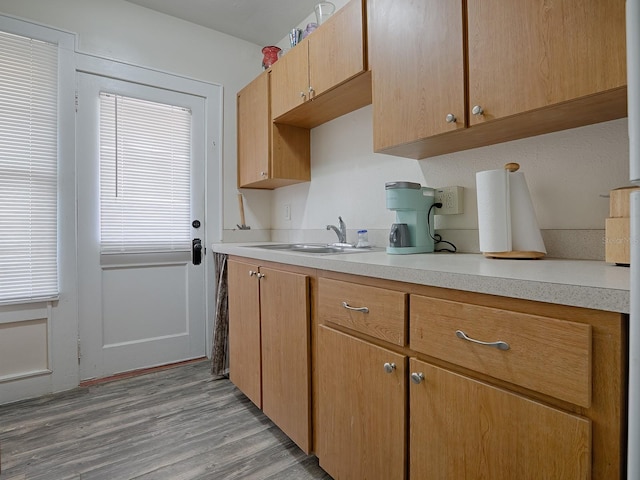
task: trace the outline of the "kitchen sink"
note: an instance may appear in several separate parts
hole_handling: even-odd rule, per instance
[[[332,244],[310,243],[291,243],[289,244],[271,244],[249,245],[245,245],[246,247],[267,249],[270,250],[275,250],[296,252],[314,254],[331,254],[354,253],[361,253],[374,251],[374,249],[369,247],[365,248],[357,248],[348,244]]]

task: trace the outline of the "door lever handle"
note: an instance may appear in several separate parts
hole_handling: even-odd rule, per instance
[[[195,237],[192,241],[192,263],[195,265],[199,265],[201,264],[202,256],[202,251],[203,247],[202,244],[201,239]]]

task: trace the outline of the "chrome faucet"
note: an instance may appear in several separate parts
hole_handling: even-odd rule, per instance
[[[332,225],[327,225],[326,228],[328,230],[333,230],[336,234],[338,238],[338,243],[343,243],[343,244],[347,243],[346,225],[341,216],[338,217],[339,223],[338,223],[339,227]]]

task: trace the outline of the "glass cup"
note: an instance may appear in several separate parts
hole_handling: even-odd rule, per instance
[[[326,21],[335,11],[335,5],[330,2],[321,2],[316,4],[314,8],[318,26]]]

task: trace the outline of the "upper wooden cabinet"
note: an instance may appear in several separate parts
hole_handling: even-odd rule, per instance
[[[310,91],[309,70],[308,64],[309,60],[308,42],[311,41],[307,39],[295,47],[288,51],[285,55],[272,65],[271,70],[273,90],[272,101],[272,113],[274,118],[278,118],[283,114],[303,103],[308,99]]]
[[[512,2],[508,0],[438,2],[434,0],[396,2],[392,0],[369,0],[370,59],[373,76],[374,145],[376,151],[414,158],[422,158],[623,117],[626,113],[625,22],[624,2],[619,0],[585,0]],[[412,32],[410,41],[398,31]]]
[[[502,118],[626,86],[625,23],[625,2],[618,0],[576,0],[532,1],[484,0],[467,2],[468,22],[469,102],[470,109],[479,106],[484,110],[483,115],[471,113],[470,125]]]
[[[429,0],[399,1],[393,0],[369,0],[370,15],[369,24],[369,53],[373,77],[374,151],[381,151],[400,144],[404,144],[465,127],[464,33],[462,3],[458,0],[451,1]]]
[[[364,0],[352,0],[299,44],[290,50],[271,67],[272,79],[272,116],[275,122],[311,128],[334,118],[371,103],[371,78],[367,72],[365,5]]]
[[[271,118],[270,99],[270,72],[264,72],[237,94],[237,105],[238,187],[273,189],[277,187],[303,182],[310,180],[310,133],[308,129],[286,125],[274,125]]]

